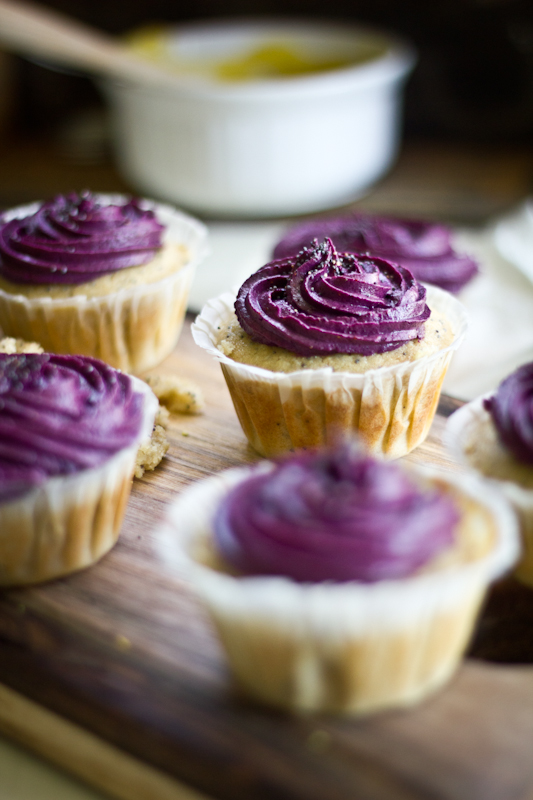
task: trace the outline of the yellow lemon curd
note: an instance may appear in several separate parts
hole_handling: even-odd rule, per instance
[[[310,54],[297,45],[279,41],[267,40],[242,52],[227,58],[196,61],[181,58],[171,49],[171,30],[162,25],[147,25],[128,34],[127,41],[130,47],[138,53],[151,60],[155,60],[181,73],[201,75],[225,82],[278,79],[288,78],[340,69],[369,61],[382,55],[384,51],[384,46],[376,42],[360,42],[351,56],[331,57],[320,54]]]

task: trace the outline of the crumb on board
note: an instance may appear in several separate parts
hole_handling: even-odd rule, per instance
[[[158,410],[156,414],[155,421],[154,425],[164,427],[162,428],[167,428],[169,423],[170,416],[170,412],[165,406],[159,405]]]
[[[155,425],[152,435],[149,441],[142,444],[137,453],[134,475],[137,478],[141,478],[146,470],[153,470],[159,464],[169,448],[169,443],[166,437],[166,433],[164,429],[161,425]]]
[[[0,338],[0,353],[8,354],[31,353],[40,353],[44,352],[43,348],[36,342],[28,342],[22,339],[18,339],[10,337]]]
[[[115,637],[115,644],[118,649],[124,651],[131,649],[131,641],[125,636],[121,634],[117,634]]]
[[[162,405],[166,407],[171,413],[192,414],[198,414],[203,412],[204,408],[204,400],[200,388],[192,382],[172,375],[150,375],[145,378],[146,383],[148,384]]]

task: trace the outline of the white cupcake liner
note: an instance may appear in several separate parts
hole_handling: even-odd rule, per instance
[[[334,371],[330,368],[281,373],[239,363],[227,357],[217,347],[221,331],[232,316],[235,294],[226,293],[208,302],[192,326],[194,341],[216,358],[220,363],[242,427],[252,447],[262,455],[271,457],[296,448],[321,446],[333,442],[343,433],[359,432],[370,452],[392,458],[397,458],[409,452],[426,438],[437,407],[441,386],[453,353],[463,340],[468,326],[467,312],[456,298],[443,290],[427,286],[428,304],[448,317],[456,336],[449,346],[417,361],[371,370],[362,374]]]
[[[164,243],[179,243],[187,246],[190,256],[187,263],[160,281],[128,287],[101,297],[88,297],[82,294],[67,298],[29,298],[21,294],[12,294],[0,289],[0,328],[8,335],[39,342],[48,352],[81,354],[96,357],[125,372],[140,373],[156,365],[172,351],[178,339],[185,315],[189,291],[196,267],[207,253],[207,229],[201,222],[166,205],[144,200],[140,205],[154,211],[159,221],[165,225]],[[3,216],[7,220],[26,216],[38,210],[40,202],[7,211]],[[97,195],[99,200],[108,204],[125,202],[127,198],[121,195]]]
[[[533,587],[533,489],[529,489],[511,481],[503,480],[488,476],[483,476],[485,481],[495,490],[501,492],[514,510],[518,517],[522,541],[522,556],[515,570],[515,576],[524,583]],[[473,471],[482,474],[471,463],[465,448],[468,441],[477,438],[476,433],[491,417],[490,413],[483,407],[483,401],[494,394],[490,392],[465,405],[451,415],[447,421],[443,436],[443,444],[456,461],[463,464]]]
[[[59,476],[50,478],[42,485],[16,500],[0,504],[0,586],[23,585],[47,580],[79,570],[92,564],[110,550],[118,538],[127,501],[130,492],[137,451],[141,443],[150,438],[158,405],[157,399],[147,385],[133,377],[135,391],[143,393],[144,401],[142,426],[135,440],[99,466],[64,477]]]
[[[323,710],[359,713],[414,703],[449,679],[465,649],[488,584],[511,567],[518,557],[519,547],[516,519],[505,501],[472,476],[452,478],[438,475],[490,511],[497,532],[494,546],[488,554],[475,561],[404,579],[370,583],[299,583],[283,577],[237,577],[201,563],[212,542],[212,520],[219,503],[230,488],[250,474],[251,468],[242,468],[218,474],[187,489],[168,510],[167,517],[156,536],[157,548],[164,565],[182,578],[188,576],[210,612],[238,684],[251,695],[267,703],[297,711]],[[417,470],[428,477],[437,473]]]

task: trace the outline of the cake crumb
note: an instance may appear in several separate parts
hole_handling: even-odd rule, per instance
[[[192,382],[172,375],[150,375],[145,378],[145,381],[150,387],[162,405],[166,407],[171,413],[198,414],[203,412],[205,404],[200,388]]]
[[[170,418],[170,412],[165,406],[159,405],[158,410],[156,414],[154,425],[156,426],[160,426],[166,429],[168,426]]]
[[[5,337],[0,339],[0,353],[9,354],[32,353],[43,353],[44,351],[42,347],[36,342],[28,342],[22,339],[18,339],[10,337]]]
[[[222,353],[230,358],[234,348],[233,344],[230,340],[226,339],[221,339],[218,343],[218,348]]]
[[[155,425],[152,435],[150,440],[142,444],[137,453],[134,475],[137,478],[141,478],[146,470],[153,470],[159,464],[169,448],[169,443],[166,437],[166,433],[164,429],[161,425]]]

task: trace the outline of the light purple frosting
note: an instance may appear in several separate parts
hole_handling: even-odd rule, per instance
[[[134,390],[131,378],[96,359],[82,356],[39,354],[0,354],[0,502],[16,499],[53,476],[67,475],[98,466],[120,450],[130,445],[139,434],[142,425],[143,395]]]
[[[451,497],[435,488],[421,488],[397,465],[373,459],[351,448],[346,446],[330,451],[301,453],[274,466],[271,472],[254,474],[234,487],[223,499],[214,521],[215,544],[225,560],[243,574],[285,576],[300,582],[343,581],[371,582],[408,577],[453,543],[459,513]]]
[[[35,213],[21,219],[7,220],[0,215],[0,275],[14,283],[37,284],[77,284],[89,281],[124,268],[141,265],[151,260],[160,248],[163,228],[152,211],[141,208],[137,200],[131,200],[121,204],[105,205],[89,192],[60,196],[43,203]]]
[[[254,340],[264,344],[278,346],[303,356],[321,355],[338,353],[368,355],[394,350],[409,341],[424,338],[424,324],[430,315],[426,301],[426,291],[405,268],[378,258],[338,253],[329,238],[321,244],[315,242],[295,256],[270,262],[247,279],[240,289],[235,304],[235,309],[240,325]]]
[[[517,370],[501,382],[494,396],[485,400],[484,405],[491,415],[500,438],[502,442],[518,461],[526,464],[533,465],[533,363],[528,363]]]
[[[456,252],[452,245],[450,228],[442,224],[427,221],[377,216],[360,213],[354,213],[343,216],[308,220],[292,227],[274,249],[274,258],[283,258],[296,254],[315,238],[330,237],[340,252],[366,253],[397,263],[410,270],[417,280],[434,284],[451,292],[457,292],[478,273],[478,265],[470,256]]]

